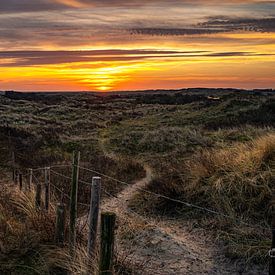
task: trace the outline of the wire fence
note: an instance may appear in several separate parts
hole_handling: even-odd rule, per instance
[[[205,207],[189,202],[167,196],[165,195],[150,191],[144,188],[136,187],[135,190],[160,198],[170,201],[174,203],[180,204],[186,207],[195,209],[222,217],[231,221],[237,224],[241,224],[255,229],[267,230],[270,231],[270,228],[255,224],[254,225],[244,221],[242,219],[222,213],[212,209]],[[72,177],[56,171],[55,168],[70,168],[73,166],[65,163],[61,165],[55,165],[47,167],[37,167],[32,169],[33,173],[33,177],[38,181],[37,177],[35,177],[34,172],[43,171],[46,169],[49,169],[51,174],[61,177],[64,179],[71,181]],[[90,168],[78,166],[78,168],[92,173],[129,187],[133,185],[126,182],[118,179],[106,174]],[[70,200],[70,196],[67,194],[56,185],[51,181],[51,185],[65,197]],[[79,179],[78,182],[86,185],[91,186],[93,182],[84,181],[86,180]],[[114,199],[118,199],[118,198],[105,190],[103,191],[108,197],[112,197]],[[84,203],[78,202],[78,204],[84,206],[88,207],[91,205]],[[136,215],[141,216],[141,215],[134,211],[129,208],[127,209]],[[24,176],[28,176],[29,172],[22,175]],[[70,186],[70,182],[67,182],[69,188]]]
[[[29,185],[33,181],[36,191],[39,190],[38,186],[46,188],[48,183],[50,185],[55,193],[52,199],[53,199],[52,203],[56,203],[56,207],[61,202],[65,202],[70,203],[70,209],[71,207],[72,198],[71,193],[72,183],[75,179],[73,174],[76,167],[78,172],[82,170],[88,172],[86,175],[90,173],[92,179],[96,175],[101,177],[123,185],[127,188],[133,188],[133,190],[172,202],[190,208],[217,216],[228,220],[237,225],[243,225],[255,229],[260,229],[267,232],[272,231],[269,227],[256,224],[252,224],[245,221],[241,218],[217,211],[213,209],[201,206],[194,203],[171,197],[155,192],[150,191],[145,187],[135,186],[132,184],[96,170],[77,164],[58,164],[45,167],[36,167],[32,169],[21,169],[25,173],[16,173],[16,178],[20,174],[21,178],[26,176],[26,181]],[[156,229],[161,229],[153,217],[149,218],[144,216],[128,206],[128,202],[124,196],[115,195],[102,188],[101,189],[101,193],[107,197],[101,202],[101,211],[114,211],[118,213],[118,218],[124,223],[128,224],[130,219],[134,220],[137,218],[146,224]],[[82,189],[90,192],[85,195],[87,200],[81,201],[76,199],[76,205],[82,207],[77,219],[78,232],[84,233],[87,229],[90,233],[94,229],[90,223],[90,213],[92,206],[92,201],[90,196],[94,183],[77,177],[77,182]],[[268,253],[271,255],[275,254],[275,249],[273,249]],[[44,202],[46,205],[46,195],[44,198]],[[41,200],[41,188],[40,190],[40,202]],[[64,180],[60,183],[60,178]],[[22,183],[20,183],[20,188],[22,188]],[[70,171],[71,175],[67,175]],[[18,182],[18,178],[14,181]],[[58,197],[54,197],[56,193]]]

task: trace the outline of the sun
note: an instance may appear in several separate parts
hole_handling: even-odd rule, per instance
[[[106,91],[110,90],[110,87],[106,86],[101,86],[97,88],[98,90],[102,91]]]

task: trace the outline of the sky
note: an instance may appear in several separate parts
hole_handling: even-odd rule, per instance
[[[228,1],[206,0],[47,0],[0,0],[0,90],[37,91],[97,91],[163,89],[173,89],[193,87],[271,88],[275,88],[275,1],[253,0],[236,0]]]

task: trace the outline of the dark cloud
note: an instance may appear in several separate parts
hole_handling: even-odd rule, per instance
[[[196,54],[205,53],[205,51],[190,51],[188,52],[172,51],[144,50],[112,50],[102,50],[80,51],[0,51],[0,57],[2,60],[2,65],[0,60],[0,66],[25,66],[59,64],[65,63],[84,62],[126,61],[131,61],[148,58],[167,57],[181,54]],[[6,63],[5,60],[9,60]]]
[[[78,51],[1,51],[0,54],[1,61],[0,62],[0,67],[36,66],[45,65],[53,65],[66,63],[87,62],[97,62],[120,61],[133,61],[145,59],[152,59],[177,58],[220,57],[257,56],[262,54],[251,52],[221,52],[213,53],[206,51],[169,51],[147,50],[114,50],[109,50]]]
[[[160,36],[172,36],[191,35],[198,35],[205,34],[220,33],[229,31],[225,28],[211,28],[213,29],[207,28],[134,28],[136,29],[131,29],[128,31],[132,34],[137,34],[150,35],[155,36],[153,35]]]
[[[275,17],[269,18],[237,18],[217,17],[211,18],[205,22],[185,28],[135,28],[128,30],[132,34],[138,34],[155,36],[170,36],[193,35],[198,35],[218,33],[222,33],[238,31],[243,31],[266,32],[275,32]]]
[[[267,32],[275,32],[275,17],[265,18],[240,18],[214,17],[203,23],[199,25],[208,28],[223,28],[229,31],[242,30],[246,31]]]

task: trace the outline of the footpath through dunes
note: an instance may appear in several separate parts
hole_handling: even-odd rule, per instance
[[[102,202],[101,210],[115,212],[118,219],[117,250],[123,255],[128,255],[131,259],[131,264],[138,266],[143,266],[140,271],[136,270],[136,274],[157,274],[161,275],[174,274],[263,274],[263,271],[245,272],[243,268],[232,265],[224,256],[221,248],[213,244],[204,232],[196,232],[192,233],[182,222],[155,219],[141,216],[128,208],[128,201],[151,181],[153,177],[152,171],[149,166],[144,166],[147,175],[142,179],[130,185],[125,185],[125,189],[116,196],[109,197]]]

